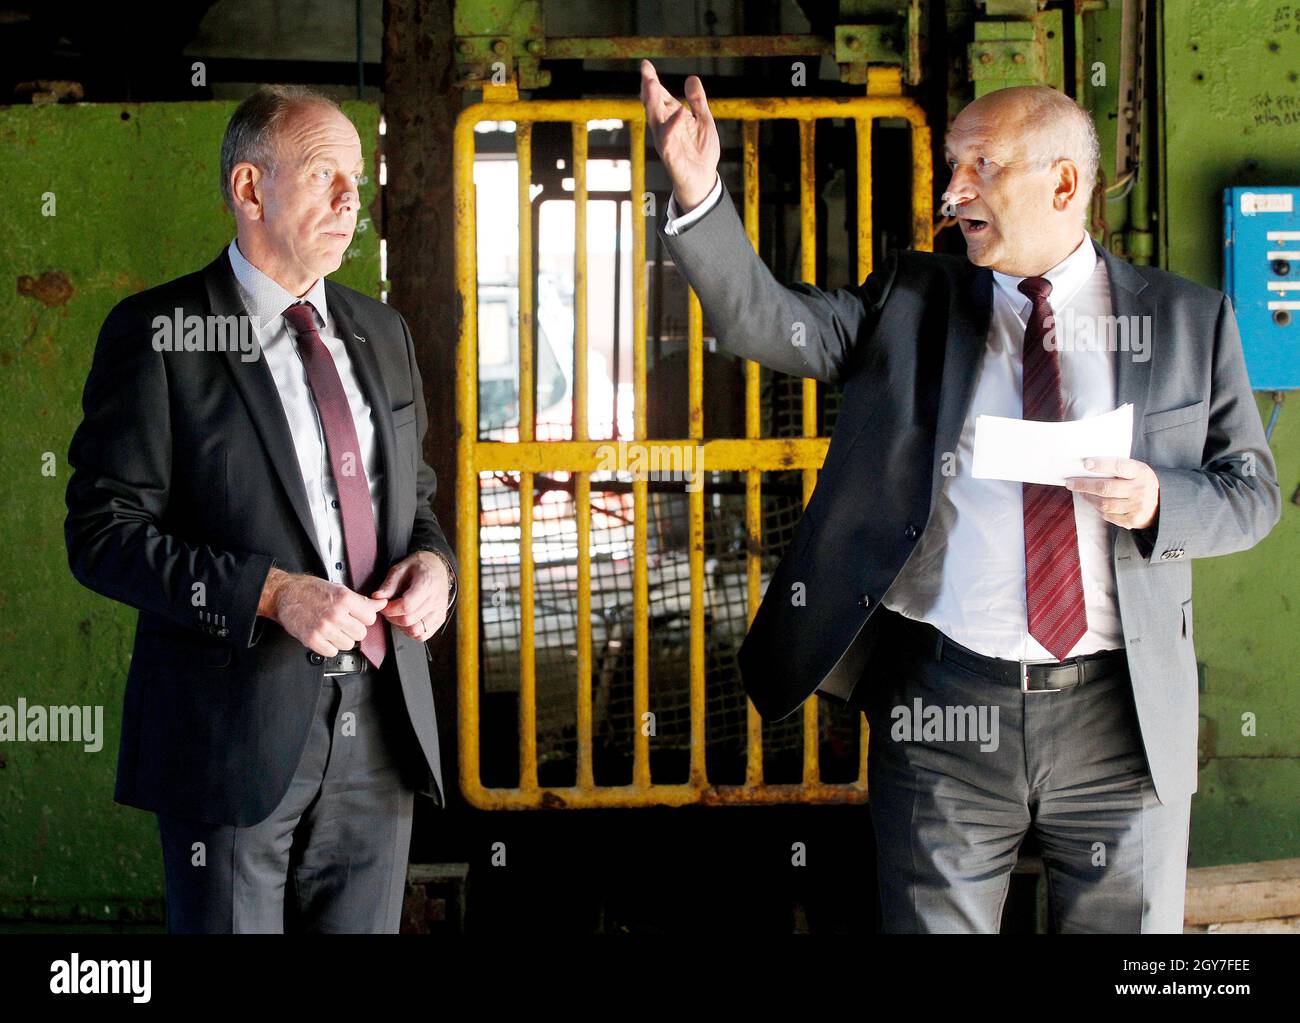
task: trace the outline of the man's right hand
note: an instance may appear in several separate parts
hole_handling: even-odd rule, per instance
[[[680,103],[663,87],[651,62],[644,59],[641,63],[641,97],[655,146],[672,182],[677,208],[682,213],[689,212],[705,200],[714,187],[720,155],[720,142],[715,123],[709,110],[701,80],[694,74],[685,80],[686,105]]]
[[[265,580],[257,613],[277,622],[292,636],[314,652],[332,658],[340,651],[353,649],[389,601],[364,596],[346,587],[312,575],[289,573],[273,567]]]

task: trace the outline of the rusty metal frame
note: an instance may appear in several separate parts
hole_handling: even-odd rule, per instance
[[[602,441],[587,436],[586,171],[588,121],[619,119],[630,127],[631,196],[634,206],[645,193],[645,111],[636,100],[488,100],[462,110],[456,125],[454,163],[456,283],[462,311],[457,356],[458,508],[457,539],[461,563],[458,635],[459,780],[466,801],[484,809],[861,802],[866,798],[867,727],[863,720],[858,778],[850,783],[825,783],[819,778],[818,699],[811,697],[803,707],[804,745],[801,782],[788,784],[764,783],[760,717],[748,704],[746,777],[743,785],[713,785],[708,780],[705,761],[703,489],[690,492],[690,768],[685,784],[656,784],[651,777],[649,735],[634,728],[632,783],[618,786],[596,785],[593,777],[590,594],[590,473],[600,470]],[[573,133],[575,228],[575,359],[573,440],[538,442],[533,431],[532,297],[533,275],[529,187],[533,123],[570,123]],[[519,310],[520,421],[518,443],[478,440],[477,266],[474,126],[483,121],[514,121],[519,173]],[[574,786],[550,787],[538,784],[532,512],[535,473],[560,471],[574,474],[578,553],[577,682],[577,774]],[[689,438],[653,439],[646,437],[646,216],[632,216],[632,255],[634,434],[631,443],[700,448],[709,470],[746,472],[747,588],[749,621],[759,604],[761,552],[759,504],[762,471],[802,469],[804,504],[812,493],[829,441],[816,435],[816,380],[803,381],[803,438],[760,438],[758,363],[746,362],[746,436],[742,439],[703,440],[703,317],[694,291],[689,297]],[[912,245],[917,250],[932,250],[932,169],[929,126],[919,103],[901,96],[849,98],[719,99],[710,105],[716,120],[742,121],[744,182],[743,219],[751,245],[758,239],[758,125],[762,120],[793,119],[800,125],[802,276],[815,280],[814,128],[819,119],[853,118],[857,137],[858,280],[871,273],[871,123],[878,118],[901,118],[910,123],[913,162]],[[513,789],[481,784],[479,734],[479,611],[478,514],[480,473],[520,473],[520,783]],[[633,479],[633,721],[642,721],[649,708],[648,650],[647,481]]]

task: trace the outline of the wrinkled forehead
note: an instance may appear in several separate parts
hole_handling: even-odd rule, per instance
[[[294,162],[305,163],[318,158],[326,157],[343,164],[360,166],[363,159],[359,136],[352,122],[340,112],[327,104],[313,103],[295,109],[286,116],[277,135],[277,145],[282,157]]]
[[[1028,148],[1030,129],[1025,123],[1024,113],[1018,104],[1006,101],[994,102],[990,96],[969,105],[954,119],[945,136],[945,153],[955,155],[967,150],[999,155],[1004,159],[1018,158]]]

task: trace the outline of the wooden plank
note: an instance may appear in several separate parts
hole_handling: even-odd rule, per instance
[[[1261,921],[1300,917],[1300,858],[1188,869],[1185,911],[1185,924],[1223,924],[1239,921]]]
[[[1184,933],[1212,934],[1300,934],[1300,917],[1280,918],[1282,919],[1242,921],[1226,923],[1187,925],[1184,929]]]

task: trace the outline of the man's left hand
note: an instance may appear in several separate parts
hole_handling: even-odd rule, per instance
[[[412,639],[423,642],[431,637],[445,622],[449,602],[450,580],[445,562],[438,556],[428,551],[417,551],[392,566],[378,589],[370,595],[377,599],[389,599],[381,614]]]
[[[1144,529],[1155,521],[1159,504],[1159,480],[1153,469],[1145,463],[1130,458],[1096,457],[1083,460],[1086,469],[1111,474],[1111,478],[1070,477],[1065,481],[1068,488],[1096,506],[1105,520],[1127,529]]]

